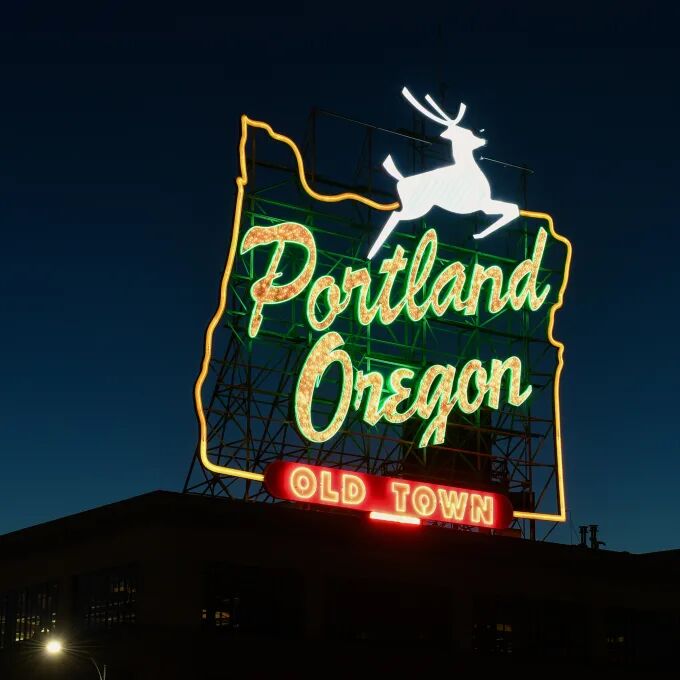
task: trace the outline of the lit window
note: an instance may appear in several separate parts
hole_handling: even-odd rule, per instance
[[[122,624],[132,624],[136,622],[137,590],[137,568],[133,564],[120,568],[84,575],[78,578],[78,595],[79,609],[86,627],[90,629],[110,628]]]
[[[6,647],[11,642],[21,642],[32,639],[39,634],[54,630],[57,618],[57,583],[45,583],[16,592],[6,594],[0,597],[0,648]]]

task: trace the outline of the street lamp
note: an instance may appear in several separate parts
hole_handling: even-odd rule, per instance
[[[46,652],[51,655],[59,654],[62,650],[62,644],[60,640],[52,639],[47,642],[46,647]]]
[[[45,645],[45,650],[47,654],[53,656],[62,653],[64,650],[63,643],[58,639],[52,637]],[[107,666],[104,664],[101,671],[95,659],[92,656],[86,655],[88,659],[92,662],[98,674],[100,680],[106,680]]]

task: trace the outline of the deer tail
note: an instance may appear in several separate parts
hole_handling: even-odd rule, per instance
[[[397,180],[403,179],[403,176],[397,168],[390,154],[384,159],[383,166],[390,175]]]

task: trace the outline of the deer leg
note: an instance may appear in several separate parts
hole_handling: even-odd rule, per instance
[[[372,259],[399,222],[401,213],[396,211],[391,214],[371,248],[368,255],[368,260]]]
[[[482,231],[472,236],[476,239],[480,239],[485,237],[504,226],[519,216],[519,210],[517,205],[501,201],[490,200],[482,209],[485,214],[501,214],[500,218]]]

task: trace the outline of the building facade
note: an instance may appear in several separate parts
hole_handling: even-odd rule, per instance
[[[145,678],[226,678],[238,673],[245,677],[363,677],[368,673],[403,675],[439,669],[485,669],[616,668],[618,672],[644,673],[671,661],[680,635],[680,589],[677,584],[680,551],[634,555],[433,526],[412,526],[370,521],[364,514],[320,512],[282,504],[254,503],[158,491],[0,537],[0,678],[91,678],[106,665],[108,680]],[[60,638],[65,651],[52,657],[44,652],[47,639]]]

